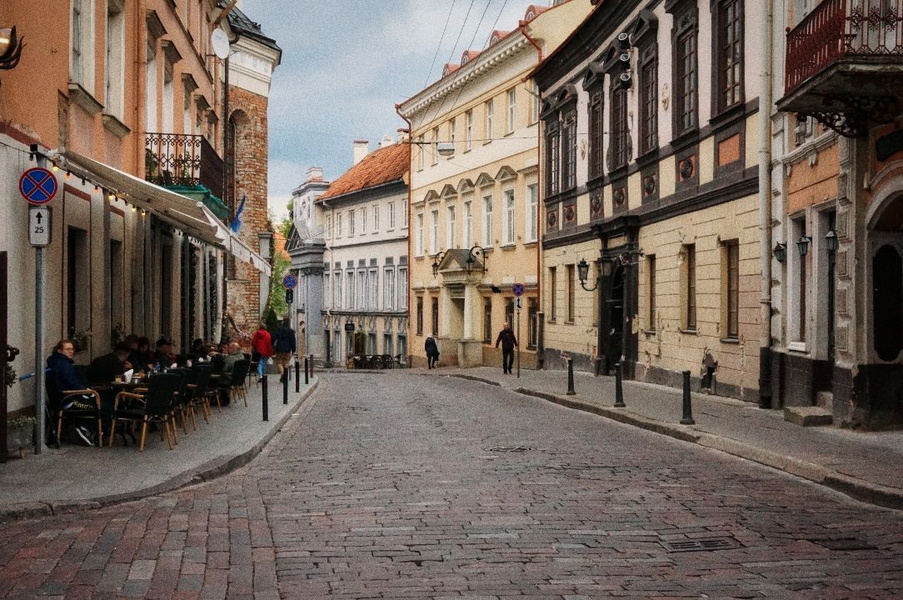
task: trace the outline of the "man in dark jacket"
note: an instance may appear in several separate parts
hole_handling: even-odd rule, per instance
[[[498,348],[499,344],[502,344],[503,368],[503,372],[510,375],[514,360],[514,348],[518,346],[518,343],[514,333],[510,328],[509,323],[505,322],[503,327],[496,340],[495,347]]]
[[[425,351],[428,363],[428,368],[431,369],[438,366],[438,362],[440,354],[436,340],[433,336],[428,336],[425,341]]]
[[[46,363],[48,370],[47,377],[53,377],[60,391],[77,390],[84,390],[88,388],[75,371],[73,356],[75,351],[73,341],[69,339],[63,339],[54,346],[53,353],[47,358]],[[60,408],[66,409],[73,408],[90,408],[95,401],[91,396],[67,396],[65,405]],[[77,426],[74,432],[88,445],[94,445],[96,434],[84,426]],[[56,438],[60,433],[53,430],[55,423],[50,423],[51,430],[50,439]]]
[[[280,382],[286,377],[285,371],[289,368],[289,363],[292,356],[296,351],[296,334],[289,324],[289,319],[285,318],[275,332],[273,339],[273,345],[276,355],[276,360],[277,369],[280,375]]]

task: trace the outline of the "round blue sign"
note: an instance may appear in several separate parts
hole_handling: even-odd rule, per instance
[[[287,274],[282,280],[284,287],[288,289],[292,289],[296,287],[297,283],[297,278],[291,274]]]
[[[42,205],[51,201],[55,196],[58,190],[58,184],[55,176],[50,170],[39,167],[34,167],[24,172],[20,178],[19,187],[20,192],[24,199],[33,205]]]
[[[521,283],[515,283],[512,287],[512,292],[515,297],[520,297],[524,294],[525,290],[525,286]]]

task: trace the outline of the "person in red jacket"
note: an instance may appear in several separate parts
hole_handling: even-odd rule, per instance
[[[258,377],[262,379],[266,372],[267,364],[268,359],[272,356],[272,343],[270,333],[266,330],[264,322],[260,322],[258,329],[252,336],[251,343],[253,355],[257,357],[258,365]]]

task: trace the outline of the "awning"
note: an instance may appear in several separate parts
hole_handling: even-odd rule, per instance
[[[239,259],[252,265],[269,277],[271,269],[268,261],[252,250],[215,216],[201,201],[197,201],[75,152],[61,148],[57,154],[66,161],[61,167],[71,171],[74,175],[88,179],[117,193],[125,200],[139,208],[151,212],[164,222],[192,236],[210,244],[224,249]]]

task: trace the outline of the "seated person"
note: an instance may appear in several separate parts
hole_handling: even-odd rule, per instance
[[[49,372],[47,377],[54,377],[60,391],[73,390],[83,390],[88,388],[76,372],[73,357],[75,351],[73,342],[69,339],[62,339],[55,345],[52,354],[45,360]],[[72,407],[89,409],[94,407],[94,397],[84,396],[80,399],[76,397],[67,397],[66,404],[60,408],[67,409]],[[96,434],[89,428],[82,426],[77,426],[76,433],[87,445],[94,445]],[[52,441],[51,439],[60,433],[52,431],[48,441]],[[56,423],[50,423],[51,429]]]
[[[226,349],[229,353],[216,355],[213,360],[214,370],[217,370],[217,366],[221,365],[221,369],[216,371],[222,374],[217,383],[221,403],[224,407],[229,404],[230,400],[229,390],[232,384],[231,375],[236,361],[246,359],[245,355],[242,351],[240,345],[237,341],[232,341],[228,345]]]
[[[107,429],[111,419],[116,395],[119,390],[109,387],[115,378],[122,375],[127,370],[132,369],[132,365],[127,360],[130,354],[130,348],[122,342],[116,346],[112,352],[98,357],[93,360],[89,368],[89,382],[98,387],[101,400],[101,415],[105,429]]]
[[[144,336],[137,338],[137,345],[130,353],[128,360],[136,371],[146,372],[152,364],[152,353],[150,350],[150,342],[148,338]]]
[[[153,364],[160,367],[161,369],[170,367],[172,365],[177,363],[177,357],[172,348],[172,342],[165,337],[161,337],[156,343],[156,350],[153,357]]]

